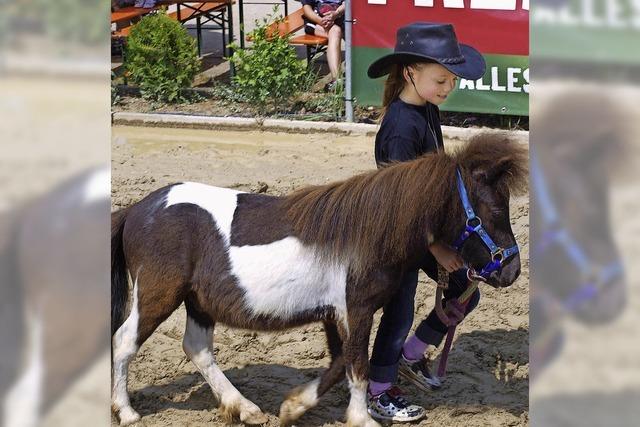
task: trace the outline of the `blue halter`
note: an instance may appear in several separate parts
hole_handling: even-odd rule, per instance
[[[465,242],[471,235],[475,233],[480,237],[491,253],[491,261],[485,265],[479,273],[474,272],[470,269],[467,274],[469,278],[481,278],[486,281],[493,272],[499,270],[504,262],[509,258],[519,252],[517,244],[511,247],[505,249],[496,245],[484,228],[480,217],[476,216],[469,200],[467,192],[459,169],[456,170],[457,178],[457,189],[467,218],[464,232],[460,236],[453,245],[456,250],[460,251]]]

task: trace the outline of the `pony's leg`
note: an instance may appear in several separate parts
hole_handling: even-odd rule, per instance
[[[214,395],[219,403],[219,408],[223,417],[227,422],[231,422],[236,415],[244,424],[263,424],[269,420],[256,405],[247,399],[235,388],[216,364],[213,351],[213,325],[208,327],[202,326],[195,321],[193,317],[187,316],[186,329],[183,341],[183,348],[186,354],[198,369],[212,389]]]
[[[140,416],[131,406],[127,390],[128,368],[130,362],[138,351],[139,347],[137,343],[138,337],[138,326],[140,322],[140,317],[138,291],[138,283],[136,279],[133,291],[133,297],[130,314],[125,321],[115,333],[112,339],[112,410],[118,414],[121,426],[133,423],[139,420]]]
[[[140,347],[163,321],[180,305],[181,301],[178,290],[182,286],[178,280],[172,281],[164,281],[160,287],[156,285],[160,282],[152,273],[146,274],[141,273],[134,281],[131,310],[126,320],[114,334],[112,340],[112,410],[118,414],[122,426],[139,421],[140,416],[131,406],[127,389],[128,371],[129,364],[136,354]],[[171,293],[165,292],[166,288],[175,290]]]
[[[292,391],[281,405],[279,417],[282,425],[291,425],[309,409],[317,405],[320,397],[324,394],[335,384],[344,377],[345,370],[344,365],[344,360],[342,352],[342,341],[336,325],[330,322],[324,322],[325,331],[332,360],[328,369],[324,371],[320,377],[305,385],[297,388]]]
[[[351,397],[347,411],[347,425],[351,427],[379,427],[380,425],[369,414],[367,410],[368,363],[368,348],[369,340],[373,319],[373,313],[368,310],[354,310],[349,313],[349,333],[344,346],[344,353],[346,368],[346,375],[348,380]]]

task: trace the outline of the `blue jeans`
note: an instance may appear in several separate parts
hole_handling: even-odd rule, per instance
[[[389,302],[383,307],[383,314],[375,340],[372,355],[370,361],[370,379],[377,382],[392,383],[396,381],[398,373],[398,366],[403,346],[413,323],[415,294],[418,280],[418,270],[413,270],[405,273],[401,280],[399,289]],[[447,326],[440,321],[434,308],[429,314],[418,326],[415,333],[420,340],[430,345],[439,346],[447,332]],[[444,292],[443,302],[459,297],[463,293],[467,286],[466,270],[459,270],[449,275],[449,287]],[[437,282],[437,264],[431,254],[420,267],[431,278]],[[480,293],[477,289],[470,299],[465,312],[465,318],[477,305],[480,298]]]

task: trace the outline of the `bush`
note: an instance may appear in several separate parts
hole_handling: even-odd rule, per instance
[[[178,22],[169,18],[164,12],[144,16],[133,28],[129,36],[126,49],[124,66],[132,81],[139,86],[143,97],[152,100],[170,102],[181,102],[186,100],[181,90],[190,87],[196,75],[200,69],[200,61],[197,54],[196,42]]]
[[[264,20],[262,24],[258,24],[255,30],[249,35],[253,43],[251,47],[246,49],[238,49],[238,45],[232,45],[234,52],[230,60],[235,67],[236,74],[233,79],[236,88],[245,98],[262,106],[270,103],[277,104],[284,102],[304,89],[308,81],[307,68],[304,60],[298,60],[295,48],[289,45],[290,35],[282,36],[275,34],[269,37],[267,31],[271,17]]]

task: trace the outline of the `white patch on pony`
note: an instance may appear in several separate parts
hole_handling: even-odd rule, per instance
[[[84,203],[89,203],[110,197],[111,191],[111,173],[110,168],[102,168],[92,173],[86,183],[84,189]]]
[[[347,424],[350,425],[368,427],[379,427],[380,424],[371,418],[367,410],[367,391],[368,381],[364,379],[352,378],[351,374],[347,376],[350,392],[350,401],[346,412]]]
[[[127,390],[128,366],[131,360],[139,350],[137,344],[139,317],[138,294],[138,279],[137,275],[133,285],[133,296],[130,314],[114,335],[112,343],[113,354],[112,403],[114,407],[118,412],[121,425],[126,425],[138,421],[140,418],[139,414],[131,407]],[[131,280],[130,272],[129,274],[129,280]]]
[[[44,373],[42,319],[40,314],[31,313],[27,316],[28,322],[28,357],[24,371],[5,396],[3,408],[4,416],[1,425],[15,427],[30,427],[38,425],[40,420],[40,408],[42,397],[42,381]]]
[[[206,184],[189,182],[177,185],[171,188],[167,196],[166,207],[182,203],[187,203],[194,204],[208,211],[212,216],[220,232],[223,236],[227,245],[229,246],[232,221],[237,204],[237,195],[243,193],[238,191],[206,185]]]
[[[245,291],[245,298],[249,307],[256,315],[263,314],[286,319],[300,312],[324,306],[334,306],[338,317],[346,319],[346,286],[347,266],[324,263],[313,249],[302,244],[297,238],[290,236],[281,240],[262,245],[235,247],[229,247],[229,255],[231,263],[231,273],[235,275],[241,288]]]

